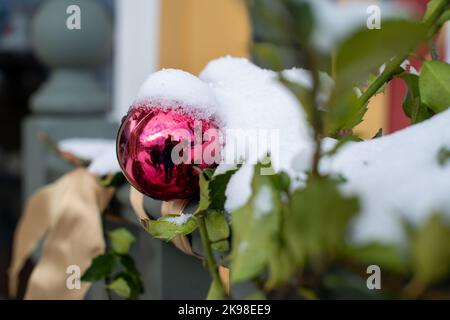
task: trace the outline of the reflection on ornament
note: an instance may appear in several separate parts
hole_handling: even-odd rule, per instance
[[[196,166],[202,169],[216,165],[205,157],[204,149],[213,150],[213,156],[220,152],[219,139],[205,139],[205,133],[214,130],[219,131],[215,119],[197,119],[193,116],[184,112],[181,106],[170,108],[161,108],[145,102],[132,107],[123,120],[117,139],[117,150],[118,160],[124,174],[132,186],[141,192],[155,199],[167,201],[175,199],[182,199],[194,197],[198,194],[198,172],[193,168]]]

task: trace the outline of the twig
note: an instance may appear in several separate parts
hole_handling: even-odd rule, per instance
[[[198,215],[199,228],[203,249],[203,254],[205,258],[206,265],[214,283],[219,284],[222,291],[222,296],[227,297],[226,291],[220,277],[218,270],[218,265],[216,260],[212,252],[211,247],[211,243],[207,231],[205,222],[205,218],[203,214]]]

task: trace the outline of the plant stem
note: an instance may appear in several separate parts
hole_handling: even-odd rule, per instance
[[[407,59],[408,55],[403,56],[399,56],[395,58],[389,63],[387,64],[385,69],[375,80],[367,89],[361,96],[359,99],[360,105],[361,107],[365,105],[376,92],[387,82],[393,77],[402,63]]]
[[[430,43],[431,53],[432,60],[439,60],[439,56],[436,44],[432,39],[428,42]]]
[[[227,297],[226,291],[220,277],[218,270],[218,265],[211,249],[211,244],[208,233],[206,228],[205,219],[203,214],[198,216],[199,229],[203,248],[203,253],[206,263],[207,268],[210,274],[213,281],[220,285],[222,292],[222,297]]]

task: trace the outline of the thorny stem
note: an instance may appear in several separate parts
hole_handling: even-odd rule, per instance
[[[220,277],[218,270],[218,265],[216,260],[211,249],[211,244],[205,223],[205,218],[203,214],[198,216],[198,221],[200,234],[203,248],[203,253],[206,263],[207,268],[211,276],[214,283],[219,284],[222,291],[222,296],[227,298],[226,291]]]
[[[361,106],[364,106],[380,88],[394,76],[398,70],[401,64],[408,58],[409,54],[405,55],[394,58],[390,63],[388,63],[385,69],[373,83],[369,87],[361,96],[359,100]],[[439,31],[439,27],[437,26],[437,22],[440,16],[444,13],[446,9],[450,4],[450,0],[441,3],[437,6],[433,12],[428,15],[427,19],[424,19],[422,22],[426,27],[428,31],[427,37],[431,38]]]

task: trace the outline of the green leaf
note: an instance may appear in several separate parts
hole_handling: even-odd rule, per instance
[[[448,278],[450,274],[450,226],[443,216],[440,214],[434,214],[429,217],[421,228],[417,232],[412,243],[415,270],[417,279],[422,283],[427,284],[432,284]]]
[[[113,254],[106,253],[102,255],[98,256],[92,260],[91,264],[82,276],[80,280],[88,282],[93,282],[101,280],[111,275],[114,268],[115,262],[115,258]]]
[[[224,300],[225,298],[222,287],[222,285],[216,281],[212,281],[210,288],[207,295],[207,300]]]
[[[283,248],[279,247],[274,252],[269,261],[269,275],[268,279],[266,283],[266,288],[270,290],[276,288],[281,287],[285,285],[292,280],[292,276],[295,274],[296,268],[295,264],[293,260],[288,251]]]
[[[124,228],[119,228],[112,231],[108,232],[108,236],[110,240],[111,244],[111,246],[114,252],[120,255],[127,254],[132,243],[136,240],[134,236],[127,230]]]
[[[438,162],[441,167],[445,166],[450,159],[450,149],[448,148],[443,147],[439,150],[438,155]]]
[[[340,130],[352,128],[361,122],[368,107],[359,102],[354,92],[354,87],[366,79],[385,62],[396,56],[403,56],[410,52],[413,48],[425,38],[427,28],[423,25],[415,22],[404,20],[383,21],[383,28],[371,30],[364,28],[358,31],[344,41],[337,50],[335,66],[335,76],[336,84],[330,99],[329,108],[329,114],[326,121],[326,134],[333,134]]]
[[[420,94],[422,102],[435,112],[438,113],[447,109],[450,105],[450,65],[446,63],[438,61],[428,61],[423,64],[419,81]]]
[[[434,115],[434,112],[428,108],[425,104],[423,104],[421,99],[419,87],[419,76],[412,74],[408,73],[404,73],[401,78],[405,81],[408,89],[407,93],[403,102],[403,108],[406,115],[410,118],[412,123],[415,124],[430,118],[430,117]]]
[[[114,280],[108,285],[107,284],[107,288],[111,290],[115,293],[120,297],[126,299],[131,298],[132,294],[132,290],[129,284],[129,283],[124,277],[120,276],[121,277],[118,277]]]
[[[379,265],[383,271],[384,270],[399,274],[406,274],[409,270],[407,258],[402,253],[399,248],[394,245],[392,245],[381,243],[374,242],[363,245],[347,247],[346,254],[350,258],[366,266],[371,265]]]
[[[312,178],[304,189],[298,190],[292,194],[289,215],[286,215],[283,227],[286,244],[291,251],[298,265],[303,266],[307,263],[314,264],[318,261],[324,259],[330,260],[338,254],[343,247],[346,234],[351,219],[356,215],[359,210],[359,202],[357,198],[353,197],[346,197],[341,194],[338,189],[339,182],[327,177],[320,177],[318,178]]]
[[[426,29],[423,25],[412,21],[402,20],[383,21],[383,28],[371,30],[364,28],[355,33],[342,43],[342,45],[338,48],[336,58],[336,77],[337,91],[350,88],[368,77],[372,70],[377,69],[385,62],[396,56],[402,56],[407,54],[419,43],[425,39]]]
[[[235,283],[254,278],[262,272],[265,268],[276,247],[276,239],[279,228],[280,202],[280,193],[274,188],[273,176],[260,175],[261,164],[257,164],[255,168],[252,184],[253,194],[246,205],[238,209],[231,215],[232,219],[232,239],[231,266],[231,282]]]
[[[229,251],[230,247],[229,245],[229,241],[227,240],[220,240],[222,241],[218,241],[211,244],[211,248],[216,251],[221,252],[225,252]]]
[[[279,51],[276,46],[270,43],[255,43],[251,48],[251,52],[254,57],[259,61],[263,61],[266,66],[272,70],[279,71],[284,69],[283,59]]]
[[[192,233],[198,226],[198,222],[196,217],[192,215],[188,217],[184,223],[180,223],[174,222],[181,216],[175,215],[166,215],[155,221],[149,221],[148,232],[156,238],[168,241],[170,241],[174,238],[179,235],[186,235]]]
[[[363,117],[367,110],[367,106],[362,107],[356,94],[353,88],[348,88],[346,89],[342,89],[338,91],[337,90],[333,91],[330,101],[329,107],[325,115],[325,133],[331,136],[342,130],[351,129],[363,121]]]
[[[138,270],[132,257],[128,255],[122,255],[120,256],[119,257],[119,261],[122,266],[123,267],[125,272],[132,280],[135,286],[138,293],[143,293],[144,291],[144,287],[142,281],[140,272]]]
[[[224,213],[220,211],[208,211],[205,217],[205,221],[208,234],[209,238],[211,242],[215,242],[229,238],[230,232],[229,225],[225,218]]]
[[[200,197],[198,209],[197,208],[196,213],[204,211],[208,209],[219,210],[223,210],[226,199],[225,192],[227,185],[233,174],[239,170],[240,166],[237,166],[237,168],[231,169],[224,173],[214,176],[213,173],[203,171],[203,173],[199,175]]]

